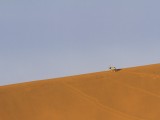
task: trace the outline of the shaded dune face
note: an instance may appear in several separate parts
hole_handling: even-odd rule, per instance
[[[106,71],[88,74],[54,79],[44,80],[25,83],[3,86],[0,87],[0,120],[160,120],[160,64],[153,65],[143,66],[123,69],[116,72]]]

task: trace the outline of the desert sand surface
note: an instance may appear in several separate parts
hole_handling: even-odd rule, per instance
[[[0,120],[160,120],[160,64],[153,64],[151,65],[141,66],[123,69],[117,72],[105,71],[93,73],[74,76],[53,79],[41,80],[31,82],[9,85],[4,86],[0,86]]]

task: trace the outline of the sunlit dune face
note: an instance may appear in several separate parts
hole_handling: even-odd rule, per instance
[[[114,72],[110,71],[106,71],[89,74],[67,77],[55,79],[45,80],[38,81],[18,84],[5,86],[0,86],[0,120],[159,120],[160,118],[159,112],[160,110],[160,64],[151,65],[131,68],[122,69],[118,71]]]

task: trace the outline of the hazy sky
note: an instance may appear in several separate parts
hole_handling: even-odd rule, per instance
[[[160,0],[1,0],[0,3],[0,85],[3,85],[28,81],[42,79],[58,77],[107,70],[109,65],[113,65],[119,68],[149,64],[159,63],[160,57],[160,6]]]

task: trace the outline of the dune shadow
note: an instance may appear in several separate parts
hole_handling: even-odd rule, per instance
[[[118,72],[122,70],[123,69],[116,69],[115,72]]]

